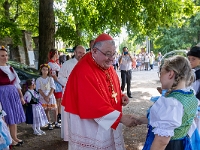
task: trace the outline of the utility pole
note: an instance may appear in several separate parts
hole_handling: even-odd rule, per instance
[[[150,53],[150,41],[148,36],[146,36],[146,52],[149,53]]]

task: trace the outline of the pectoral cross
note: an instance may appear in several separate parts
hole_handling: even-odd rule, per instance
[[[116,103],[117,103],[117,92],[116,94],[113,90],[112,92],[112,98],[114,98]]]

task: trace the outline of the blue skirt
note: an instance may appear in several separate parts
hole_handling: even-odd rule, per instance
[[[192,150],[200,150],[200,137],[198,129],[196,127],[196,129],[193,133],[190,139],[191,141],[192,146]]]
[[[193,150],[192,147],[190,139],[188,136],[186,136],[180,139],[174,140],[170,140],[170,141],[165,149],[166,150]],[[148,132],[146,138],[145,144],[144,145],[143,150],[150,150],[152,144],[155,136],[153,132],[152,131],[152,126],[148,125],[148,129],[149,127]]]
[[[2,107],[2,108],[6,113],[7,115],[3,118],[5,118],[5,121],[8,125],[17,124],[24,122],[25,122],[25,115],[21,102],[19,94],[17,88],[13,85],[1,85],[0,88],[0,100]]]
[[[33,116],[32,105],[28,103],[26,109],[26,124],[33,124]]]
[[[60,92],[62,92],[63,89],[61,84],[54,80],[55,86],[56,86],[55,93]]]

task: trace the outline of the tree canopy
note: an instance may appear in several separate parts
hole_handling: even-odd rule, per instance
[[[187,16],[193,13],[193,5],[192,1],[187,1],[183,2],[179,0],[150,0],[152,1],[144,0],[134,0],[136,1],[128,0],[127,1],[117,0],[110,1],[104,0],[69,0],[61,5],[63,9],[56,9],[57,14],[58,18],[58,25],[57,36],[61,38],[65,41],[73,42],[78,43],[87,41],[92,37],[96,35],[105,31],[110,34],[114,36],[118,35],[121,31],[121,27],[125,27],[128,33],[131,37],[142,35],[145,37],[145,35],[153,35],[158,27],[168,27],[175,23],[180,22],[179,20],[183,15]]]
[[[187,40],[189,33],[195,33],[199,32],[199,14],[194,11],[199,8],[193,7],[199,5],[199,0],[194,1],[192,0],[133,0],[114,0],[110,1],[106,0],[54,0],[54,5],[53,5],[55,16],[55,25],[56,31],[54,36],[52,37],[60,39],[65,42],[67,46],[73,46],[77,44],[87,45],[90,39],[94,39],[99,33],[106,32],[114,36],[119,35],[122,27],[126,29],[130,39],[133,39],[135,44],[140,43],[148,36],[156,42],[155,49],[162,49],[164,45],[175,46],[171,48],[181,47],[187,47],[191,41],[185,42],[184,40],[181,44],[180,38]],[[20,40],[20,30],[27,30],[32,32],[34,37],[39,35],[39,5],[40,1],[34,0],[0,0],[0,5],[2,6],[0,9],[0,38],[8,37],[12,37],[17,44]],[[195,34],[190,34],[194,39]],[[170,34],[173,38],[167,38]],[[175,39],[173,35],[178,35]],[[45,1],[49,2],[52,0],[47,0]],[[195,29],[191,27],[195,25]],[[185,36],[181,33],[185,32]],[[196,36],[197,41],[200,40]],[[45,52],[47,55],[48,50]],[[47,10],[46,13],[50,13]]]

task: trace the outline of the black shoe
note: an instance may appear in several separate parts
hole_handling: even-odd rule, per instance
[[[24,142],[23,140],[19,141],[18,143],[22,145]]]
[[[61,114],[58,114],[57,117],[57,122],[60,123],[61,123]]]
[[[129,98],[134,98],[130,95],[128,95]]]
[[[53,130],[53,126],[50,122],[48,125],[48,129],[51,130]]]

